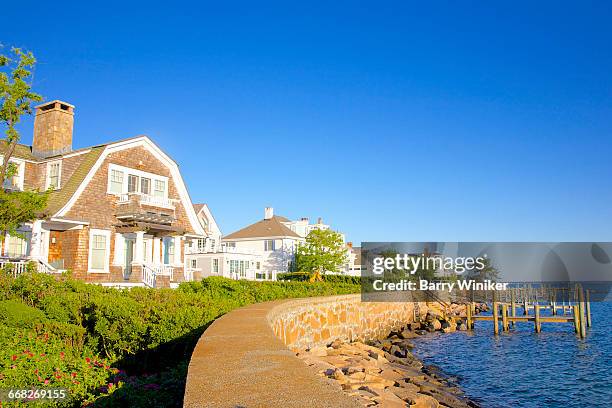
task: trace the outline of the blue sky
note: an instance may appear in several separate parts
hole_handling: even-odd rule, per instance
[[[106,3],[104,8],[86,5],[49,3],[26,7],[15,2],[3,6],[3,20],[0,43],[30,49],[38,57],[34,87],[49,100],[61,99],[76,105],[74,148],[146,133],[178,162],[194,202],[207,202],[225,234],[263,217],[263,206],[275,206],[275,212],[292,218],[321,216],[353,241],[411,241],[612,240],[612,31],[610,6],[604,2],[517,2],[491,3],[437,2],[427,5],[405,2],[306,2],[302,4],[218,2],[158,7],[151,4]],[[32,118],[22,123],[23,143],[31,143]]]

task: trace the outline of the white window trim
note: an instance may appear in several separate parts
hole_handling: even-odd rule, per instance
[[[165,184],[164,198],[168,198],[168,177],[135,169],[111,163],[108,168],[107,183],[107,194],[118,196],[122,194],[127,194],[129,175],[139,176],[138,190],[140,190],[140,179],[142,177],[151,179],[151,195],[154,195],[154,184],[156,180],[163,181]],[[124,172],[123,180],[122,193],[116,193],[111,191],[111,176],[113,170]]]
[[[21,191],[25,190],[24,189],[24,185],[25,165],[25,161],[23,160],[18,159],[14,158],[10,158],[8,162],[13,163],[17,166],[17,188]],[[1,166],[4,162],[4,156],[0,154],[0,164]],[[0,185],[2,184],[0,181]]]
[[[88,273],[109,273],[109,269],[111,250],[110,246],[111,230],[90,229],[89,239],[88,262]],[[101,235],[105,236],[106,242],[107,253],[105,257],[104,264],[104,269],[93,269],[90,267],[92,259],[93,241],[93,235]]]
[[[58,184],[56,188],[55,186],[55,190],[57,190],[61,188],[62,183],[61,178],[62,180],[62,160],[54,160],[56,161],[51,161],[47,162],[46,167],[46,174],[45,189],[49,189],[51,183],[50,182],[50,176],[51,166],[55,164],[59,164],[58,171]]]

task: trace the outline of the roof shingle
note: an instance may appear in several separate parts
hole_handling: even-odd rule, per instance
[[[223,237],[223,239],[229,240],[233,239],[254,238],[283,237],[302,238],[282,223],[286,218],[284,217],[274,216],[270,219],[263,219],[242,229]]]

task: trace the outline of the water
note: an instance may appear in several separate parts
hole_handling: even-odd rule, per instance
[[[542,323],[542,333],[535,333],[533,323],[518,323],[510,332],[493,336],[493,322],[477,321],[473,332],[456,332],[447,334],[433,333],[414,339],[414,353],[426,363],[438,366],[447,374],[456,377],[466,395],[484,407],[562,407],[575,406],[612,407],[612,302],[591,303],[593,326],[587,330],[587,338],[581,339],[575,335],[573,323],[565,324]]]

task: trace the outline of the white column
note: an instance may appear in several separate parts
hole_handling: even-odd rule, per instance
[[[125,245],[125,240],[122,234],[116,232],[115,237],[114,253],[113,264],[116,265],[123,265],[125,261],[124,257]]]
[[[181,260],[182,246],[181,248],[182,242],[182,237],[180,236],[175,236],[174,238],[173,236],[174,242],[174,260],[170,262],[174,263],[173,264],[178,266],[182,264]]]
[[[162,240],[158,237],[154,237],[152,243],[153,241],[153,263],[156,264],[161,264],[164,262],[161,258],[161,244]]]
[[[42,237],[42,220],[35,220],[32,224],[31,238],[30,247],[30,256],[34,259],[41,259],[42,251],[41,253]]]
[[[142,264],[144,261],[144,231],[140,231],[136,232],[136,238],[133,263],[136,264]]]

